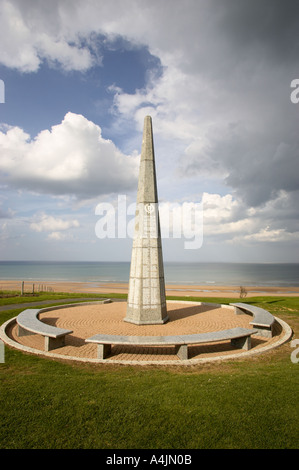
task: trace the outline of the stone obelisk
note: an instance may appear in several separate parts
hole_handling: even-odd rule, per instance
[[[151,116],[146,116],[144,120],[143,138],[139,174],[135,220],[135,228],[132,251],[128,297],[125,321],[140,325],[147,324],[164,324],[168,319],[166,305],[164,274],[158,204],[154,149]]]

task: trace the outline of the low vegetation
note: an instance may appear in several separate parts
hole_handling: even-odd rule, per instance
[[[69,299],[89,299],[93,298],[94,299],[99,298],[99,300],[102,298],[107,298],[107,294],[99,294],[71,293],[49,292],[37,292],[33,294],[29,292],[25,293],[22,296],[19,291],[6,291],[0,290],[0,306],[4,305],[19,304],[35,302],[42,301],[52,301],[64,299],[68,300]],[[116,298],[122,294],[108,294]],[[126,298],[125,294],[122,295],[124,296],[119,298]]]

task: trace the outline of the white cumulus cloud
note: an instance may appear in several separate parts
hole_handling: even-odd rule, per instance
[[[53,232],[64,231],[74,227],[79,227],[79,223],[77,219],[71,220],[65,220],[61,218],[54,217],[43,213],[43,214],[39,215],[37,220],[31,223],[30,226],[31,229],[37,232],[46,232],[48,231]]]
[[[58,195],[73,194],[79,199],[89,198],[111,193],[130,190],[136,186],[138,169],[137,157],[124,155],[111,141],[103,138],[101,134],[101,128],[81,115],[68,112],[60,124],[54,126],[49,130],[43,130],[33,139],[21,129],[17,127],[6,127],[5,131],[0,133],[0,148],[1,152],[0,169],[0,181],[4,184],[8,184],[19,189],[25,189],[37,192]]]
[[[82,46],[78,32],[71,33],[70,31],[65,30],[64,24],[63,11],[59,11],[59,6],[57,1],[53,0],[52,3],[23,1],[20,3],[16,1],[2,0],[1,3],[0,27],[1,45],[1,63],[8,67],[14,68],[24,72],[36,72],[44,58],[51,64],[57,62],[66,70],[76,70],[83,71],[91,67],[94,62],[94,57],[91,52],[90,48]]]

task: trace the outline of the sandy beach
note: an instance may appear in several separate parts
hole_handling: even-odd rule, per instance
[[[33,281],[24,281],[24,292],[32,292],[33,284],[35,292],[39,290],[51,290],[55,292],[107,294],[112,293],[128,293],[128,283],[118,284],[114,283],[82,282],[48,281],[31,280]],[[166,285],[166,296],[173,296],[200,297],[223,297],[240,298],[240,288],[239,286],[193,285]],[[299,287],[246,286],[247,297],[264,296],[299,296]],[[21,280],[2,280],[0,283],[0,290],[21,290]]]

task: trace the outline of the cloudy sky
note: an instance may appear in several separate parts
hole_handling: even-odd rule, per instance
[[[128,208],[135,202],[144,117],[151,114],[153,122],[158,188],[161,211],[188,203],[203,206],[203,243],[199,249],[186,249],[183,238],[163,237],[163,250],[165,261],[299,262],[299,104],[292,81],[299,78],[299,2],[290,0],[53,0],[0,0],[0,75],[2,90],[0,109],[0,220],[1,233],[0,260],[130,260],[132,240],[128,236],[115,239],[97,237],[95,228],[99,219],[99,204],[108,204],[118,209],[119,196],[125,197]],[[133,219],[128,209],[128,220]]]

